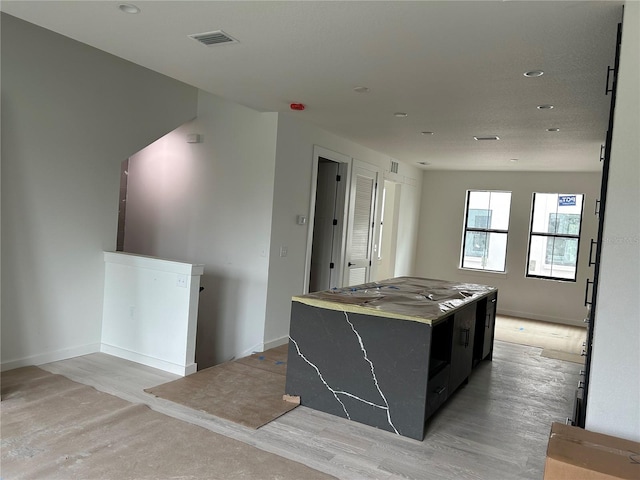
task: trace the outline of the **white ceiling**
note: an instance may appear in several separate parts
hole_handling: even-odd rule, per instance
[[[427,169],[554,171],[600,171],[600,146],[606,135],[610,97],[604,95],[608,66],[613,64],[617,23],[623,18],[621,1],[440,1],[283,1],[130,1],[142,9],[136,16],[120,12],[117,1],[2,1],[2,11],[257,110],[287,112],[332,132],[407,163],[429,162]],[[205,47],[187,36],[220,29],[237,39],[240,43]],[[499,135],[499,142],[475,141],[473,136]],[[289,103],[300,102],[308,107],[302,112],[291,112]],[[544,70],[542,77],[528,78],[522,74],[530,70]],[[355,86],[368,86],[369,93],[355,93]],[[554,104],[554,110],[538,110],[539,104]],[[394,112],[407,112],[407,118],[394,118]],[[546,128],[560,128],[559,132],[549,133]],[[421,131],[433,131],[435,135],[421,135]]]

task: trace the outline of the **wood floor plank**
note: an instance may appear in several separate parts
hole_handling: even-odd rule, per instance
[[[346,480],[373,479],[429,479],[520,480],[541,478],[549,430],[553,421],[563,422],[571,414],[580,365],[541,356],[541,348],[496,341],[493,362],[484,361],[474,369],[467,385],[457,391],[428,422],[426,438],[421,442],[303,407],[299,407],[259,429],[255,430],[146,394],[144,389],[179,378],[171,374],[103,354],[94,354],[44,365],[44,369],[56,373],[135,403],[143,403],[162,413],[195,424]]]

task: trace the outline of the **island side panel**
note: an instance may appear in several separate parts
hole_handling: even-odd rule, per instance
[[[302,405],[383,429],[401,435],[422,440],[424,433],[425,409],[429,362],[429,349],[431,338],[431,325],[422,323],[320,308],[293,301],[292,306],[289,351],[285,392],[290,395],[300,396]]]

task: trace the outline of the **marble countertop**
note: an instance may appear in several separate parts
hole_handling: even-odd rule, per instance
[[[293,301],[327,309],[414,321],[434,325],[458,309],[496,291],[497,287],[477,284],[412,277],[398,277],[377,282],[312,293],[292,297]]]

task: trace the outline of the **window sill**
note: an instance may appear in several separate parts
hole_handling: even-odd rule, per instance
[[[524,278],[531,279],[535,279],[552,281],[566,283],[576,283],[578,279],[565,278],[557,277],[553,277],[537,275],[530,275],[526,274]]]
[[[497,271],[489,270],[475,269],[463,267],[458,267],[458,270],[465,273],[474,274],[487,274],[496,275],[494,274],[503,275],[507,275],[507,271]]]

